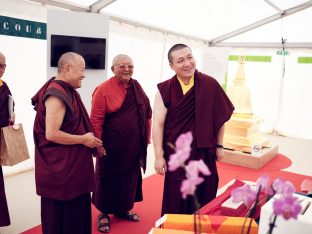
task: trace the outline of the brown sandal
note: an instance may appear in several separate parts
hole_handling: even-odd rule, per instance
[[[109,233],[110,231],[110,217],[106,214],[103,213],[98,216],[97,225],[97,230],[102,233]],[[100,222],[104,219],[106,219],[108,220],[104,222]]]
[[[130,211],[123,213],[118,213],[113,215],[118,218],[123,219],[134,222],[138,222],[140,221],[140,217],[137,214]]]

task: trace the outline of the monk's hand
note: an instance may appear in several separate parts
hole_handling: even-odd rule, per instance
[[[156,172],[160,175],[165,175],[166,169],[167,171],[166,163],[165,159],[163,157],[159,157],[155,159],[154,168]]]
[[[102,146],[98,147],[97,148],[98,156],[101,157],[106,156],[106,149]]]
[[[216,160],[219,161],[223,158],[224,154],[224,152],[223,148],[216,148]]]
[[[93,133],[89,132],[90,133],[87,133],[83,135],[84,139],[84,143],[83,144],[88,147],[93,148],[102,146],[102,141],[99,139],[95,137]]]

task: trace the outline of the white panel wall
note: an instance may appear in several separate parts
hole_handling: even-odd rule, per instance
[[[50,44],[51,34],[74,36],[78,36],[100,38],[106,38],[106,49],[109,45],[108,38],[108,25],[109,27],[108,20],[109,20],[108,16],[101,14],[87,13],[66,11],[48,10],[47,17],[47,68],[48,66],[47,72],[48,78],[55,76],[57,72],[57,68],[53,67],[50,67]],[[107,78],[107,69],[108,65],[107,61],[108,55],[108,50],[106,50],[105,70],[103,69],[95,70],[87,69],[85,73],[86,77],[83,81],[82,88],[78,90],[87,109],[90,114],[91,104],[92,94],[96,86]]]

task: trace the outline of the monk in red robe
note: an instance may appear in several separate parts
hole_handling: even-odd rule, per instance
[[[76,89],[81,87],[81,83],[84,78],[85,63],[83,58],[78,54],[71,52],[67,52],[61,56],[58,62],[58,69],[57,76],[48,80],[32,99],[32,103],[35,107],[36,113],[33,132],[34,133],[35,153],[35,168],[36,190],[38,195],[41,196],[41,212],[42,230],[44,234],[68,234],[77,233],[84,234],[91,233],[91,197],[90,192],[94,191],[95,186],[94,173],[94,169],[92,157],[92,148],[98,147],[102,145],[101,140],[95,137],[91,129],[91,125],[88,114]]]
[[[199,208],[215,198],[218,186],[218,174],[215,161],[223,157],[223,145],[224,123],[230,118],[234,108],[232,104],[220,85],[215,79],[196,70],[196,62],[189,47],[183,44],[176,44],[168,52],[169,65],[177,74],[170,79],[158,84],[158,91],[155,98],[154,111],[153,134],[153,141],[155,152],[155,169],[158,174],[165,175],[162,210],[162,215],[167,213],[192,214]],[[174,171],[167,171],[169,156],[175,152],[167,143],[174,144],[179,135],[190,131],[193,133],[193,141],[191,147],[191,151],[189,160],[198,160],[202,159],[208,167],[211,173],[209,176],[204,176],[204,182],[197,186],[194,196],[196,196],[198,203],[194,202],[194,197],[189,195],[183,200],[180,190],[182,181],[185,179],[185,172],[182,167]]]
[[[4,74],[6,67],[6,60],[4,55],[0,51],[0,108],[1,106],[0,113],[0,129],[3,127],[8,126],[9,122],[10,122],[9,118],[8,97],[11,93],[7,84],[3,81],[1,79]],[[3,174],[1,164],[0,167],[0,227],[10,225],[10,220],[8,208],[6,198],[4,183]],[[14,123],[14,118],[10,121]]]
[[[149,100],[139,83],[134,79],[131,78],[133,73],[133,61],[129,56],[121,54],[115,57],[111,68],[115,76],[99,85],[95,90],[92,99],[91,120],[94,131],[96,137],[101,138],[103,142],[103,147],[98,148],[99,157],[96,162],[96,190],[93,194],[92,201],[101,213],[98,219],[98,231],[106,233],[110,231],[110,219],[109,214],[113,214],[117,217],[136,222],[140,220],[139,216],[131,211],[135,202],[143,201],[142,188],[142,182],[141,167],[145,171],[146,166],[147,146],[150,140],[151,122],[152,113]]]

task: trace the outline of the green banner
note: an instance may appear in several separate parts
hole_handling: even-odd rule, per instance
[[[4,16],[0,16],[0,35],[14,36],[19,37],[24,37],[29,38],[40,39],[45,40],[47,35],[46,28],[46,23],[39,22],[20,19]]]
[[[260,62],[271,62],[271,56],[246,56],[245,59],[245,61]],[[240,56],[238,55],[230,55],[228,60],[231,61],[238,61]]]
[[[312,57],[298,57],[298,63],[303,63],[308,64],[312,63]]]

